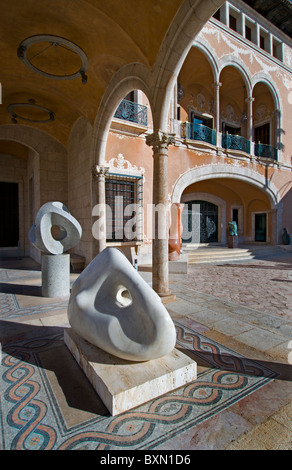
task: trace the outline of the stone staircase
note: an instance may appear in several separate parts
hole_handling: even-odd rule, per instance
[[[182,253],[187,256],[189,265],[198,264],[212,264],[242,262],[254,259],[269,259],[278,256],[282,256],[285,254],[285,250],[281,246],[261,245],[243,245],[237,248],[228,248],[227,246],[218,244],[210,245],[204,245],[182,244]]]

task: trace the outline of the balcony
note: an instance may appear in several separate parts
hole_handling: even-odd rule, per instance
[[[148,126],[148,110],[146,106],[130,101],[123,99],[119,105],[113,117],[116,118],[127,121],[135,123],[139,125]]]
[[[206,126],[199,124],[186,122],[185,125],[185,130],[183,130],[183,131],[185,138],[197,141],[205,142],[215,146],[216,144],[216,131]]]
[[[250,154],[250,141],[242,136],[230,134],[222,134],[222,148],[240,151],[243,152]]]
[[[266,158],[271,159],[277,161],[278,159],[278,149],[270,145],[260,143],[256,143],[258,144],[255,144],[255,155],[262,158]]]

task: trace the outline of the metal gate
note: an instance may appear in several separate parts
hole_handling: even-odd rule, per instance
[[[218,206],[210,202],[199,200],[195,200],[193,201],[189,201],[185,204],[182,217],[183,230],[182,237],[182,243],[213,243],[218,242]]]

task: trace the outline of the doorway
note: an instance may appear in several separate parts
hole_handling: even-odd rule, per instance
[[[1,223],[0,238],[0,247],[14,247],[18,246],[19,238],[19,211],[18,188],[18,183],[0,182],[0,219]]]
[[[255,213],[255,241],[258,242],[266,242],[267,220],[267,214],[265,213]]]
[[[185,243],[218,243],[218,206],[210,202],[199,200],[185,202],[182,218],[183,225],[182,242]]]

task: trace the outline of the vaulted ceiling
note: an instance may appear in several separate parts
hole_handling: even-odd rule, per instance
[[[0,124],[11,124],[12,114],[16,114],[16,119],[19,124],[32,125],[48,132],[66,145],[72,126],[78,117],[85,116],[93,124],[100,100],[113,74],[122,66],[128,63],[137,62],[144,64],[149,68],[153,66],[163,38],[182,0],[123,0],[52,0],[48,1],[32,0],[13,0],[1,8],[1,22],[0,35],[2,102],[0,106]],[[27,66],[31,64],[36,68],[52,75],[66,75],[74,73],[82,68],[82,57],[65,44],[57,44],[45,37],[43,42],[29,43],[22,58],[18,49],[24,40],[39,35],[50,35],[63,38],[78,46],[85,54],[88,66],[85,72],[87,79],[86,85],[82,83],[81,75],[73,79],[57,79],[46,76]],[[24,103],[28,106],[12,106],[8,112],[8,107],[17,103]],[[46,121],[53,116],[54,120],[47,122],[33,122],[41,120]],[[30,121],[22,120],[17,116],[24,117]],[[24,63],[23,57],[29,62]]]

